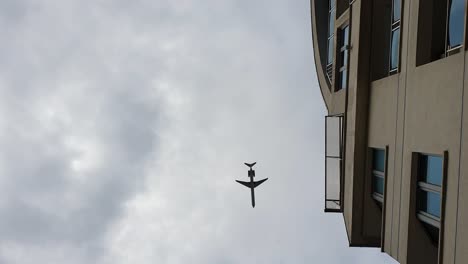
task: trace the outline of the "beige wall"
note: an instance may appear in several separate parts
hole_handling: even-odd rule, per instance
[[[413,152],[418,152],[442,154],[445,150],[449,151],[445,224],[444,228],[443,263],[454,263],[454,258],[456,219],[459,154],[461,123],[464,59],[464,53],[458,54],[420,66],[416,68],[417,24],[419,1],[406,1],[405,9],[401,61],[403,67],[398,88],[398,110],[395,135],[396,141],[394,172],[393,199],[393,217],[392,222],[387,224],[387,229],[391,229],[392,240],[390,249],[386,249],[392,256],[397,258],[401,263],[412,262],[416,257],[420,258],[428,255],[426,245],[416,238],[408,235],[412,231],[407,228],[411,225],[414,229],[418,223],[414,210],[410,210],[410,194],[415,192],[411,186],[411,157]]]
[[[468,106],[468,97],[463,96],[463,103],[465,107],[463,107],[462,124],[461,157],[460,162],[460,175],[458,183],[458,188],[457,192],[459,196],[457,205],[458,207],[456,226],[455,251],[455,263],[458,264],[466,263],[468,259],[468,187],[468,130]],[[464,64],[465,72],[464,76],[465,84],[468,79],[468,74],[466,71],[466,65],[468,65],[468,54],[465,52]],[[463,92],[466,94],[466,84]]]
[[[400,70],[397,74],[370,82],[369,53],[375,54],[376,50],[371,50],[371,31],[363,24],[369,17],[368,0],[356,0],[352,6],[350,14],[351,24],[351,42],[348,90],[337,93],[330,92],[330,88],[321,85],[322,93],[326,87],[324,98],[330,113],[334,114],[344,112],[346,104],[346,92],[348,92],[346,115],[347,126],[346,131],[344,215],[347,230],[351,244],[374,245],[376,237],[380,238],[379,230],[380,224],[376,213],[378,209],[370,196],[369,173],[366,173],[369,157],[366,151],[369,147],[388,148],[387,187],[386,206],[384,212],[385,221],[384,232],[384,251],[402,263],[416,263],[425,258],[434,258],[429,242],[423,239],[424,231],[416,217],[412,196],[416,190],[411,180],[413,165],[412,158],[414,152],[441,154],[448,150],[447,185],[443,246],[443,263],[468,263],[468,189],[468,106],[468,98],[464,98],[465,82],[468,78],[468,73],[465,69],[468,61],[468,53],[464,51],[446,58],[416,67],[418,16],[419,5],[423,0],[403,0],[401,27]]]
[[[368,146],[375,148],[383,148],[388,145],[387,162],[387,194],[385,202],[385,212],[384,216],[386,225],[384,237],[385,250],[396,259],[396,255],[391,254],[391,248],[393,236],[392,228],[394,191],[394,183],[395,143],[397,99],[398,80],[401,75],[397,74],[371,83],[370,96],[369,123],[369,127]]]

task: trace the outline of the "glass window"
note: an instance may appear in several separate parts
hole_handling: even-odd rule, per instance
[[[334,43],[335,25],[335,21],[336,13],[335,15],[336,0],[329,0],[328,24],[328,29],[327,58],[327,77],[331,84],[333,77],[333,70],[334,50],[335,48]]]
[[[328,36],[332,36],[334,34],[335,24],[335,10],[333,10],[330,12],[329,19],[329,27],[328,32],[329,32]]]
[[[374,176],[373,179],[373,191],[381,195],[385,194],[384,193],[384,179],[380,177]]]
[[[348,49],[349,41],[349,27],[350,26],[346,25],[339,30],[339,39],[338,39],[340,47],[338,70],[339,70],[339,82],[336,87],[336,91],[339,90],[344,89],[347,87],[348,77],[348,68],[347,68],[349,53],[349,47]]]
[[[347,71],[346,69],[340,72],[340,87],[341,89],[345,89],[347,85]]]
[[[341,65],[347,65],[348,59],[348,52],[346,51],[347,52],[343,52],[341,58],[341,62],[340,60]]]
[[[392,20],[391,29],[390,42],[389,65],[390,65],[389,70],[391,74],[397,71],[399,64],[399,55],[400,29],[401,7],[401,0],[393,0],[392,9]]]
[[[342,47],[343,56],[342,57],[342,64],[343,66],[348,64],[348,59],[349,47],[348,49],[349,43],[349,26],[347,26],[343,28],[342,39],[343,44]]]
[[[344,45],[349,45],[349,26],[347,26],[343,28],[343,41]]]
[[[385,160],[385,151],[382,149],[373,149],[373,170],[378,170],[376,171],[384,172]]]
[[[441,190],[443,174],[443,157],[432,155],[419,155],[418,182],[417,201],[418,205],[418,216],[420,220],[434,227],[439,227],[441,214]]]
[[[438,218],[440,218],[441,214],[440,209],[441,201],[441,197],[440,193],[438,193],[427,191],[421,191],[421,206],[420,210],[421,210],[430,214]]]
[[[333,63],[333,50],[332,48],[334,44],[334,38],[332,37],[328,39],[328,51],[327,64],[329,64]]]
[[[425,15],[418,16],[417,45],[416,66],[418,66],[447,57],[462,51],[461,46],[464,45],[465,21],[464,21],[466,5],[465,0],[424,0],[425,5],[420,5],[419,13]]]
[[[443,165],[443,161],[441,157],[433,156],[429,155],[425,155],[421,157],[421,158],[422,176],[423,181],[432,184],[439,186],[443,185],[442,184]]]
[[[398,68],[399,56],[399,42],[400,32],[400,28],[395,29],[397,30],[392,31],[391,42],[391,49],[390,70],[394,70],[394,69]]]
[[[393,0],[393,8],[392,21],[393,23],[399,21],[401,16],[401,1],[399,0]]]
[[[449,49],[460,45],[463,43],[464,19],[465,0],[449,0],[449,19],[448,24],[449,22],[448,37],[448,45],[447,49]]]
[[[371,171],[372,179],[372,197],[381,204],[383,202],[383,198],[385,185],[384,181],[385,161],[385,150],[373,148],[372,151],[372,173]]]

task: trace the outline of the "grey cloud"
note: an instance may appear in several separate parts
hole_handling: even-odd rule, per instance
[[[323,122],[324,108],[316,81],[313,63],[308,2],[272,1],[247,2],[231,1],[43,1],[39,4],[23,1],[12,3],[8,27],[0,27],[5,42],[0,54],[0,145],[2,149],[0,164],[0,261],[7,263],[147,263],[325,263],[374,263],[383,259],[378,251],[348,249],[342,219],[322,213],[323,183]],[[258,191],[258,206],[254,211],[249,207],[248,192],[233,182],[246,176],[242,162],[258,160],[257,177],[271,177]]]
[[[0,64],[0,92],[2,96],[0,145],[2,146],[0,179],[2,194],[0,227],[3,263],[13,263],[54,262],[54,256],[66,252],[77,259],[71,259],[67,263],[92,263],[98,260],[107,249],[103,242],[110,224],[120,216],[124,203],[143,187],[145,166],[157,154],[157,132],[161,115],[158,95],[151,81],[153,66],[157,59],[141,53],[130,35],[121,34],[122,38],[129,38],[113,47],[106,38],[106,22],[83,14],[75,14],[75,18],[83,17],[84,23],[80,25],[78,20],[61,17],[60,11],[68,12],[66,4],[45,5],[40,8],[23,19],[31,22],[12,25],[16,32],[6,28],[1,28],[8,38],[1,54],[5,59]],[[37,252],[36,258],[24,256],[26,252]],[[109,48],[123,48],[118,52]],[[100,49],[111,49],[102,54]],[[86,19],[97,23],[86,23]]]

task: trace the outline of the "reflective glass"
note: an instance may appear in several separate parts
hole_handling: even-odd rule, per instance
[[[375,170],[382,172],[384,172],[385,164],[385,151],[381,149],[373,149],[373,165],[372,169]]]
[[[392,22],[396,22],[396,21],[400,20],[401,14],[401,1],[399,0],[393,0],[393,13]]]
[[[441,200],[441,195],[438,193],[430,192],[421,190],[422,198],[421,202],[422,210],[432,215],[440,218],[441,212],[440,214]]]
[[[348,57],[348,51],[346,50],[342,52],[341,61],[341,65],[343,66],[347,65]]]
[[[462,44],[463,40],[464,22],[464,6],[465,0],[451,0],[449,10],[450,10],[449,17],[448,43],[449,48],[451,47],[455,47]]]
[[[392,31],[391,42],[391,48],[390,69],[392,70],[397,68],[398,67],[399,59],[399,42],[400,32],[400,28],[395,29],[397,30]]]
[[[347,27],[343,28],[343,43],[344,45],[348,45],[349,43],[349,26],[345,26]]]
[[[332,36],[330,39],[329,37],[328,44],[328,51],[327,64],[333,63],[333,51],[334,39]]]
[[[346,88],[347,84],[347,70],[344,70],[340,72],[340,82],[341,80],[340,88],[342,89]]]
[[[345,26],[347,27],[342,28],[340,32],[340,42],[341,48],[340,46],[341,54],[340,67],[347,65],[348,57],[348,51],[346,48],[347,44],[348,46],[349,38],[349,26]],[[344,50],[342,49],[345,48]]]
[[[336,0],[330,0],[330,7],[329,5],[330,9],[330,10],[336,6]]]
[[[442,157],[434,156],[422,156],[421,164],[423,172],[423,178],[422,180],[428,183],[440,186],[442,185],[443,165],[443,161]]]
[[[335,24],[335,10],[333,10],[333,11],[329,13],[329,27],[328,36],[330,36],[334,34]]]
[[[384,191],[384,179],[373,175],[373,192],[376,192],[382,195],[383,195]]]

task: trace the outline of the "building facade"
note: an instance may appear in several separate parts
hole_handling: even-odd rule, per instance
[[[342,213],[350,246],[378,247],[401,263],[446,263],[468,264],[468,98],[463,97],[468,88],[467,20],[467,0],[311,0],[312,31],[315,63],[320,87],[328,112],[325,122],[326,127],[325,152],[325,212]]]

